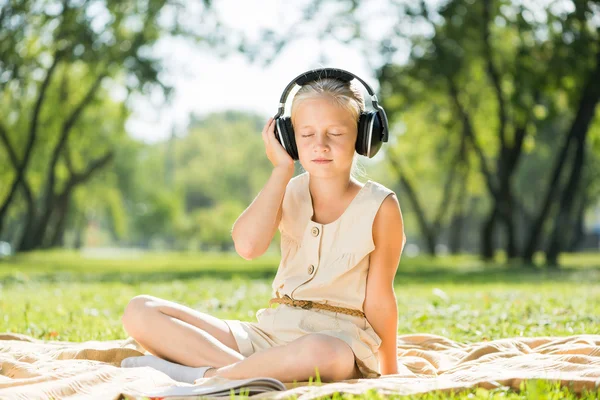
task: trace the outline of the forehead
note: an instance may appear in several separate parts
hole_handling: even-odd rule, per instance
[[[326,98],[319,97],[317,98],[307,99],[299,103],[293,113],[293,118],[298,126],[297,129],[308,128],[316,126],[325,126],[330,128],[337,127],[342,128],[351,127],[356,124],[353,113],[349,110],[338,104],[337,104]]]

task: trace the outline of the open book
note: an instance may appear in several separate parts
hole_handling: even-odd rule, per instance
[[[254,378],[238,380],[225,380],[225,382],[216,382],[203,384],[195,386],[175,386],[151,392],[145,392],[143,395],[151,399],[156,398],[181,397],[184,396],[229,396],[233,392],[236,396],[241,394],[251,396],[255,394],[272,391],[285,391],[286,387],[282,382],[277,379],[266,377]]]

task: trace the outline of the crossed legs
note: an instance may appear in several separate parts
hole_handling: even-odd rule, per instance
[[[143,295],[134,297],[126,307],[122,320],[126,332],[135,339],[149,352],[165,360],[185,366],[194,367],[210,366],[214,368],[207,371],[204,377],[219,376],[231,379],[243,379],[260,376],[272,377],[285,382],[306,381],[311,377],[316,377],[316,368],[322,381],[326,382],[357,378],[360,374],[354,360],[354,355],[350,347],[341,340],[327,335],[315,333],[304,336],[288,344],[263,350],[246,357],[241,354],[235,340],[226,323],[222,320],[179,304],[151,296]]]

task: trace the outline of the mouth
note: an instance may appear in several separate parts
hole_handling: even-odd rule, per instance
[[[311,161],[314,161],[312,162],[321,163],[327,163],[332,161],[333,160],[325,159],[316,159]]]

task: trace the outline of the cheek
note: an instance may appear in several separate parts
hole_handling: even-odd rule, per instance
[[[356,138],[350,138],[345,140],[338,143],[339,149],[341,151],[352,153],[353,156],[356,142]]]
[[[355,149],[356,137],[351,138],[346,138],[342,140],[331,140],[329,143],[330,151],[335,153],[339,155],[341,154],[348,153],[350,157],[354,156]],[[296,144],[300,157],[304,154],[309,154],[314,147],[312,141],[305,138],[296,137]]]

